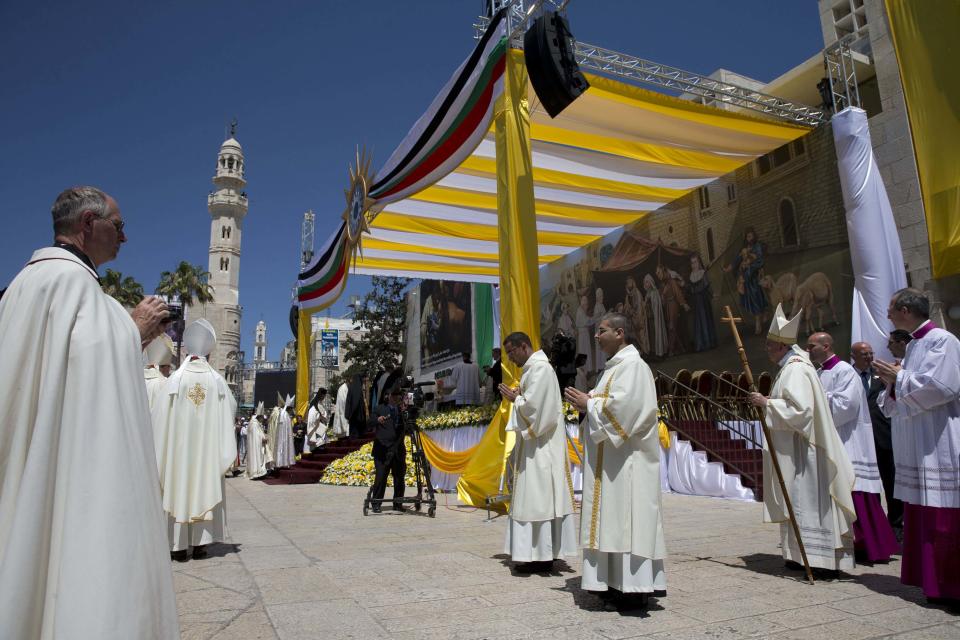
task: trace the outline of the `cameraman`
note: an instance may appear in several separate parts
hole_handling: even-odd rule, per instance
[[[389,392],[386,404],[380,404],[372,410],[369,423],[371,428],[375,430],[375,440],[373,446],[373,454],[376,471],[375,479],[371,492],[371,499],[382,500],[385,492],[388,474],[392,474],[394,486],[394,499],[393,510],[404,511],[405,509],[398,499],[403,497],[405,488],[406,452],[404,441],[403,407],[401,402],[403,394],[400,386],[393,386]],[[376,502],[371,506],[374,513],[381,513],[381,503]]]

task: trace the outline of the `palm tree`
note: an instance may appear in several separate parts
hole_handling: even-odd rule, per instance
[[[195,302],[202,304],[214,301],[214,290],[208,283],[210,273],[198,265],[192,265],[182,260],[174,272],[164,271],[161,275],[160,281],[156,289],[157,294],[165,296],[170,299],[176,296],[181,302],[184,314],[186,307],[191,305]],[[180,362],[182,339],[185,321],[185,315],[182,315],[176,323],[177,351],[177,362]]]
[[[118,301],[123,306],[129,308],[135,307],[144,297],[144,291],[142,286],[131,276],[124,277],[122,273],[108,268],[104,276],[101,280],[101,287],[103,291]]]
[[[214,301],[213,288],[207,283],[211,274],[200,266],[192,265],[185,261],[181,261],[175,272],[164,271],[161,275],[160,282],[155,290],[157,294],[168,296],[178,296],[184,307],[192,305],[195,301],[201,304]]]

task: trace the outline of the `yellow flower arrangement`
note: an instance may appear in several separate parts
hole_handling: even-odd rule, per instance
[[[468,407],[447,411],[422,414],[417,419],[418,426],[425,431],[451,429],[466,426],[487,425],[493,418],[499,405],[494,404],[478,407]]]
[[[373,443],[364,444],[360,449],[331,463],[326,469],[319,483],[346,486],[372,486],[375,476],[375,467],[372,455]],[[406,452],[406,465],[405,486],[415,486],[414,469],[411,453],[411,447],[409,438],[405,438]],[[392,486],[392,478],[388,478],[388,486]]]

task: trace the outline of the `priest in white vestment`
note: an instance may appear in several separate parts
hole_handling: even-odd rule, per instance
[[[345,437],[349,431],[349,425],[346,416],[346,403],[349,390],[349,385],[345,382],[340,385],[337,391],[332,418],[332,435],[337,438]]]
[[[75,187],[62,192],[52,207],[55,245],[37,250],[13,280],[0,301],[0,350],[6,366],[0,373],[0,637],[15,639],[87,640],[93,638],[143,638],[170,640],[180,638],[172,576],[165,539],[147,396],[143,380],[142,348],[159,334],[169,311],[160,299],[148,296],[131,313],[101,290],[97,268],[115,258],[126,237],[118,204],[94,187]]]
[[[206,359],[216,343],[215,330],[205,319],[199,319],[185,329],[183,345],[187,355],[181,367],[168,379],[166,391],[170,400],[158,404],[152,413],[156,427],[156,455],[159,472],[163,507],[168,515],[168,532],[172,557],[180,561],[187,560],[187,552],[192,546],[194,559],[205,557],[207,544],[222,541],[226,535],[226,512],[224,475],[234,464],[237,452],[234,422],[236,403],[223,377],[210,366]]]
[[[514,405],[507,429],[515,432],[515,464],[504,551],[510,554],[518,571],[525,572],[551,570],[554,560],[566,556],[575,556],[578,552],[573,510],[573,487],[567,450],[565,425],[558,379],[546,355],[540,350],[534,351],[527,334],[516,332],[504,339],[504,349],[510,361],[521,368],[519,387],[514,389],[501,383],[499,390],[502,397]]]
[[[656,393],[652,372],[633,345],[628,344],[626,316],[609,312],[599,323],[595,339],[607,358],[604,369],[594,389],[588,395],[569,386],[565,391],[565,398],[586,415],[583,441],[585,449],[580,540],[583,551],[582,588],[608,599],[607,608],[627,609],[645,606],[649,595],[666,596],[664,564],[666,553],[661,515],[660,449]]]
[[[166,334],[162,334],[149,343],[144,351],[144,359],[145,363],[144,376],[149,406],[152,411],[157,399],[161,396],[172,364],[174,360],[174,355],[172,342]]]
[[[479,378],[479,368],[477,364],[470,362],[470,353],[463,353],[461,362],[456,363],[452,368],[450,375],[442,379],[442,387],[441,391],[444,397],[444,401],[452,401],[457,407],[466,406],[473,406],[481,404],[482,388]]]
[[[295,399],[291,396],[287,396],[277,415],[275,447],[274,452],[274,465],[277,469],[292,467],[296,462],[295,458],[296,454],[293,435],[292,406]]]
[[[955,335],[936,326],[929,318],[929,302],[923,292],[909,288],[896,292],[891,301],[887,315],[897,329],[910,332],[913,339],[907,344],[904,359],[899,365],[874,360],[874,368],[888,387],[879,402],[884,413],[891,417],[893,451],[896,465],[895,496],[904,502],[904,531],[901,582],[921,587],[930,602],[947,604],[960,610],[960,342]]]
[[[769,359],[781,367],[768,398],[754,391],[748,395],[751,404],[764,408],[772,442],[764,442],[764,516],[766,521],[780,523],[782,553],[788,568],[801,569],[802,558],[790,523],[782,492],[769,458],[772,452],[777,457],[800,530],[809,564],[825,577],[835,577],[839,570],[854,568],[853,523],[856,517],[852,494],[856,477],[833,420],[828,399],[807,353],[796,344],[802,310],[789,322],[779,304],[767,335],[766,348]]]
[[[249,479],[257,479],[267,474],[266,459],[266,446],[267,436],[264,428],[265,424],[265,410],[263,401],[261,401],[256,408],[255,414],[250,419],[247,426],[247,457],[245,469],[245,476]]]
[[[316,448],[326,444],[327,430],[329,419],[328,414],[323,405],[327,392],[325,388],[319,387],[309,407],[307,418],[307,445],[305,445],[305,452],[307,452],[306,447]]]
[[[843,361],[834,353],[832,337],[826,332],[811,334],[807,342],[807,350],[813,363],[820,366],[819,376],[826,395],[834,422],[854,471],[856,480],[852,494],[857,519],[853,524],[855,556],[856,561],[888,562],[893,554],[899,554],[900,546],[881,503],[883,487],[878,466],[869,406],[861,378],[850,363]]]

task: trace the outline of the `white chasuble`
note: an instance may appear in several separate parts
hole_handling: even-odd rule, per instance
[[[345,437],[349,432],[349,426],[345,414],[347,397],[349,388],[347,383],[343,383],[338,389],[335,403],[332,428],[333,435],[337,437]]]
[[[321,446],[326,443],[330,417],[328,411],[321,405],[316,406],[311,406],[308,416],[308,421],[309,435],[313,443],[317,446]]]
[[[649,592],[666,588],[662,562],[666,555],[661,515],[660,450],[656,392],[652,373],[633,345],[623,348],[609,359],[587,405],[580,544],[584,551],[583,589],[603,590],[609,587],[625,592]]]
[[[276,446],[274,454],[274,465],[278,468],[284,468],[293,466],[296,463],[295,456],[296,455],[292,431],[292,419],[283,407],[279,412],[277,420],[276,433]]]
[[[265,463],[271,469],[275,467],[277,430],[280,408],[276,406],[271,412],[267,419],[265,453]]]
[[[829,570],[848,569],[854,566],[852,524],[856,517],[851,493],[857,478],[835,427],[826,395],[807,353],[794,344],[781,362],[782,367],[774,383],[766,408],[766,419],[770,432],[770,443],[775,450],[802,537],[810,566]],[[764,521],[780,523],[783,558],[802,564],[802,559],[789,521],[783,495],[771,463],[768,443],[764,443]]]
[[[175,639],[180,637],[171,571],[164,529],[138,329],[126,309],[102,291],[94,272],[70,252],[58,247],[37,250],[26,267],[16,276],[0,302],[0,352],[9,366],[0,371],[0,635],[7,638],[54,639],[123,638]]]
[[[577,553],[576,534],[573,516],[573,486],[570,474],[561,396],[557,376],[543,351],[535,351],[523,366],[519,386],[519,394],[513,404],[513,409],[507,429],[516,432],[515,468],[505,548],[517,562],[546,561]]]
[[[893,450],[896,468],[895,497],[911,504],[943,508],[960,508],[960,342],[957,337],[927,321],[913,333],[914,340],[909,343],[893,389],[883,393],[880,402],[883,412],[891,418]]]
[[[267,473],[265,453],[266,435],[258,417],[252,416],[247,426],[247,456],[245,472],[245,476],[250,479],[255,479],[263,476]]]
[[[158,406],[154,413],[155,422],[159,427],[157,446],[157,463],[159,470],[164,509],[176,524],[189,524],[220,519],[223,515],[223,475],[233,466],[237,454],[234,425],[235,401],[223,378],[202,358],[192,356],[168,379],[167,390],[171,402]]]
[[[148,404],[151,411],[157,403],[158,398],[165,394],[163,392],[167,378],[162,375],[158,368],[154,366],[144,368],[144,379],[147,392]]]
[[[867,397],[860,377],[853,366],[834,355],[824,363],[819,375],[829,404],[834,423],[854,471],[856,479],[853,491],[882,494],[883,488],[876,456],[873,429]]]

